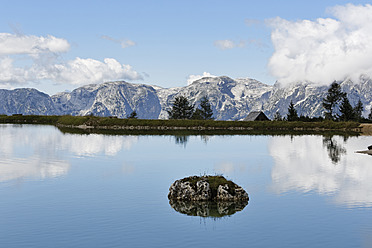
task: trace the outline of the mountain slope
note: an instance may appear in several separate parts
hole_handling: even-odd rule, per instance
[[[260,109],[268,98],[268,92],[272,91],[272,86],[266,85],[258,81],[251,79],[240,79],[234,80],[225,76],[221,77],[208,77],[200,79],[185,87],[174,89],[175,88],[158,90],[158,95],[161,101],[162,109],[159,118],[167,118],[168,116],[166,110],[171,108],[172,102],[176,96],[182,95],[188,98],[191,103],[196,105],[197,107],[202,97],[207,96],[212,106],[214,117],[218,120],[238,120],[246,117],[251,110]]]
[[[80,115],[89,115],[91,114],[99,116],[116,116],[120,118],[126,118],[132,111],[136,111],[139,118],[148,119],[154,119],[158,118],[161,108],[160,103],[155,90],[153,87],[146,85],[137,85],[124,82],[110,82],[96,85],[89,85],[78,88],[69,93],[60,93],[52,96],[52,99],[59,112],[63,114]]]
[[[244,118],[252,111],[257,111],[261,110],[271,119],[278,110],[282,117],[286,115],[290,100],[294,103],[299,115],[314,117],[323,115],[322,99],[327,95],[328,86],[319,86],[308,83],[299,83],[284,87],[277,83],[273,85],[267,85],[253,79],[232,79],[225,76],[219,77],[206,77],[196,81],[186,87],[164,88],[142,84],[133,84],[121,81],[117,82],[110,82],[94,85],[87,85],[76,89],[69,93],[65,92],[50,96],[33,89],[0,90],[0,114],[13,114],[62,115],[87,115],[127,117],[132,111],[136,111],[139,118],[148,119],[168,119],[167,109],[169,110],[175,97],[182,95],[188,98],[191,103],[197,107],[202,97],[207,96],[212,106],[214,117],[218,120],[240,120]],[[348,79],[340,83],[342,90],[347,93],[350,101],[354,107],[360,98],[365,107],[364,116],[369,113],[372,103],[372,80],[362,76],[357,85]]]
[[[41,115],[50,115],[59,114],[50,96],[35,89],[23,88],[22,89],[8,90],[0,89],[0,114],[12,115],[13,114]]]

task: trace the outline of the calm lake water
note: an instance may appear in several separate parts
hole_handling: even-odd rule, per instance
[[[0,125],[0,247],[226,247],[372,247],[372,156],[354,153],[372,144],[372,136],[351,137],[310,135],[298,136],[188,136],[184,137],[166,136],[129,136],[64,134],[53,126],[13,125]],[[221,174],[245,188],[250,197],[249,204],[240,211],[220,218],[193,216],[176,211],[169,203],[167,197],[169,186],[176,180],[187,175]],[[202,213],[209,209],[199,209]]]

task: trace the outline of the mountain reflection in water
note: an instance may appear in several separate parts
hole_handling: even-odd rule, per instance
[[[191,216],[210,217],[215,218],[219,218],[235,214],[237,212],[241,211],[248,205],[248,201],[234,202],[220,201],[216,202],[212,201],[180,201],[170,200],[169,203],[172,208],[178,212],[184,214]]]

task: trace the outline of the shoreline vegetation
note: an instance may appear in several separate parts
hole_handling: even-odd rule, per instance
[[[355,134],[353,135],[363,134],[365,130],[371,130],[371,124],[361,124],[357,122],[324,121],[318,122],[306,122],[296,121],[292,122],[284,121],[226,121],[204,120],[185,120],[173,119],[169,120],[163,119],[122,119],[114,117],[78,116],[50,116],[28,115],[14,115],[10,116],[4,115],[0,115],[0,123],[7,124],[35,124],[54,125],[64,132],[87,133],[140,134],[173,134],[189,132],[191,134],[270,134],[293,133],[304,134],[313,133],[317,134],[333,132],[345,134]]]

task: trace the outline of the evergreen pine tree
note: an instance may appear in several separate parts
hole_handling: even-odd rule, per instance
[[[368,119],[372,121],[372,105],[371,107],[370,112],[368,116]]]
[[[364,107],[363,109],[363,104],[359,98],[359,100],[357,104],[354,108],[353,111],[355,118],[356,121],[360,121],[362,118],[362,114]]]
[[[177,96],[174,101],[172,105],[172,109],[167,111],[169,115],[169,119],[191,119],[193,113],[194,107],[192,104],[190,104],[187,98],[183,96]]]
[[[342,102],[340,106],[340,111],[341,115],[339,116],[339,120],[344,121],[349,121],[355,119],[354,110],[349,101],[346,95],[342,97],[344,98],[343,99]]]
[[[294,107],[294,105],[292,101],[291,99],[291,101],[288,108],[287,121],[297,121],[298,119],[298,115],[297,111]]]
[[[195,109],[194,113],[193,113],[191,118],[194,119],[198,120],[202,120],[203,119],[202,114],[202,110],[198,108],[196,109]]]
[[[283,118],[279,111],[277,111],[274,116],[273,120],[276,121],[282,121],[283,119]]]
[[[335,82],[333,82],[328,90],[328,92],[326,96],[323,100],[322,104],[325,110],[325,117],[326,119],[335,120],[336,116],[335,111],[336,113],[338,112],[338,108],[337,108],[340,102],[346,94],[341,91],[341,88],[339,84]]]
[[[204,96],[203,98],[202,96],[200,103],[199,108],[197,108],[193,114],[193,119],[214,120],[213,119],[213,113],[210,102],[206,96]]]
[[[126,117],[129,119],[137,119],[138,118],[137,114],[135,110],[134,109],[131,113],[132,114],[130,114]]]

